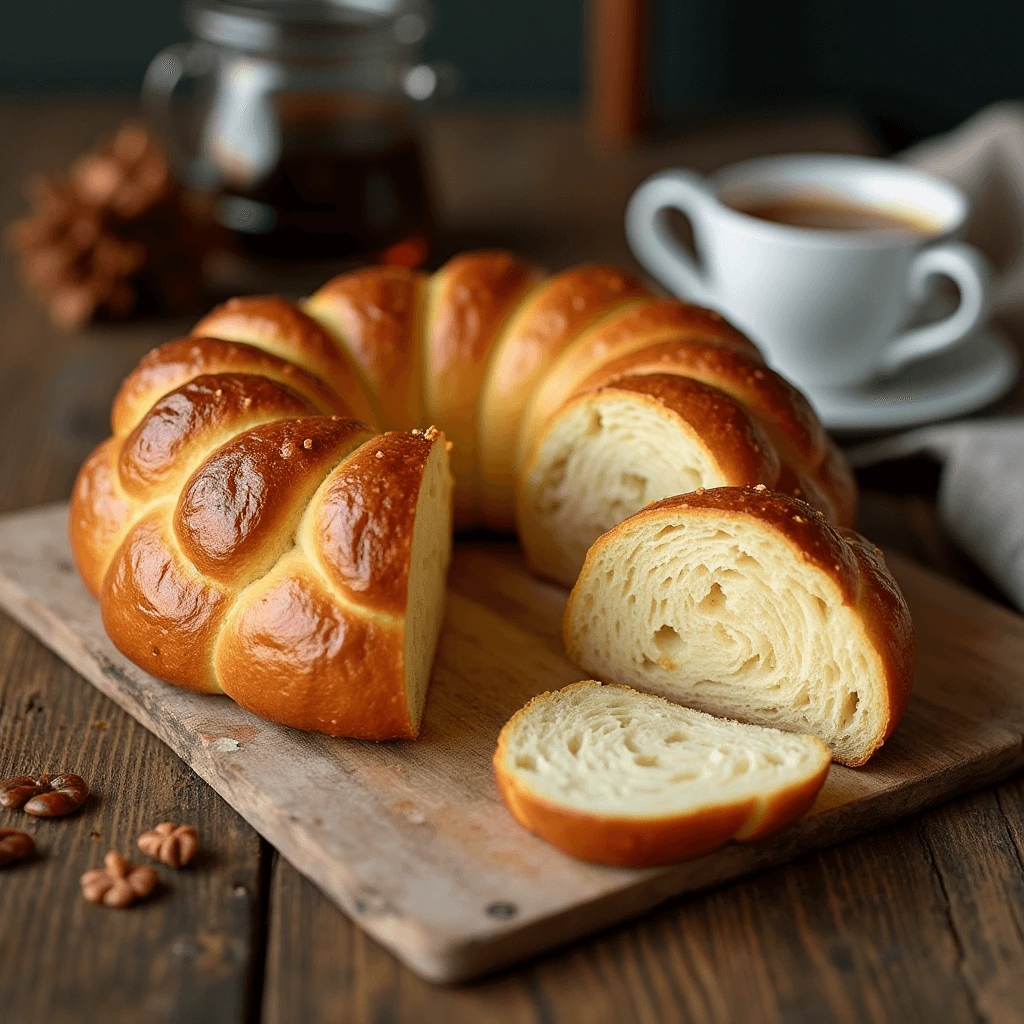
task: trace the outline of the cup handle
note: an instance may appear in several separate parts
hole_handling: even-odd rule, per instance
[[[959,289],[960,301],[955,311],[939,321],[906,331],[892,339],[882,355],[876,370],[882,375],[894,373],[912,362],[956,345],[987,317],[990,306],[991,270],[985,257],[974,247],[960,242],[950,242],[927,248],[917,254],[909,269],[907,287],[912,298],[919,303],[927,297],[927,283],[934,275],[942,275],[952,279]]]
[[[654,175],[639,186],[628,201],[625,217],[625,231],[630,248],[640,264],[676,296],[706,303],[712,301],[712,290],[706,273],[674,235],[668,223],[667,211],[674,208],[690,218],[698,248],[708,213],[715,201],[712,192],[703,178],[690,171],[674,170]]]

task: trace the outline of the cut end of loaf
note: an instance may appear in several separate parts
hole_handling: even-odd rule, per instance
[[[410,558],[404,640],[405,688],[410,720],[418,733],[424,709],[435,654],[444,616],[447,574],[451,555],[452,531],[452,494],[454,483],[449,464],[448,445],[442,433],[431,427],[424,435],[433,445],[424,469],[417,502]]]
[[[816,738],[719,719],[628,688],[589,680],[534,698],[509,721],[501,732],[494,758],[496,777],[505,802],[521,824],[570,855],[593,862],[638,867],[675,861],[707,853],[732,839],[749,840],[766,835],[797,819],[810,807],[827,774],[831,757],[828,748]]]
[[[730,484],[774,483],[779,467],[767,440],[736,404],[714,389],[688,380],[654,376],[626,379],[622,384],[582,395],[561,409],[548,425],[518,481],[517,512],[520,536],[530,564],[537,572],[570,588],[575,582],[591,544],[607,531],[648,504],[671,495]],[[655,388],[664,382],[668,395]]]
[[[565,640],[571,660],[596,676],[650,692],[715,715],[818,736],[830,746],[836,759],[850,765],[863,764],[888,736],[905,707],[913,672],[913,635],[909,614],[895,583],[882,566],[866,571],[859,549],[834,531],[805,503],[772,492],[738,488],[725,488],[665,500],[630,518],[602,538],[589,553],[565,612]]]

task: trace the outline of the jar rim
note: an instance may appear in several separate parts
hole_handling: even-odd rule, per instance
[[[427,3],[422,0],[193,0],[186,7],[186,22],[195,35],[208,42],[256,53],[274,52],[289,55],[314,56],[336,53],[347,45],[364,46],[374,41],[402,42],[402,33],[395,34],[396,24],[406,15],[423,19],[422,34],[426,32]]]

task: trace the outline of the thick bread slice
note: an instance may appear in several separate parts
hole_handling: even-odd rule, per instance
[[[730,841],[758,839],[796,820],[811,806],[827,775],[831,754],[818,738],[722,720],[628,688],[590,680],[533,699],[510,719],[501,731],[493,761],[501,794],[517,821],[568,854],[592,862],[640,868],[706,854]]]
[[[829,526],[822,515],[802,501],[767,489],[727,487],[673,497],[645,508],[600,538],[591,548],[566,608],[564,629],[567,651],[574,662],[594,675],[651,692],[707,712],[747,722],[817,735],[831,747],[835,759],[847,765],[862,765],[891,733],[908,702],[914,667],[914,630],[906,605],[879,552],[855,532]]]

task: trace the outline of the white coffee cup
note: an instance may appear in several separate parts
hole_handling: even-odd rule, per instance
[[[807,389],[846,387],[895,372],[914,361],[957,344],[985,319],[988,311],[989,269],[979,251],[954,239],[966,221],[970,207],[964,194],[938,178],[891,161],[849,156],[792,155],[758,159],[736,164],[707,178],[688,171],[672,170],[651,177],[636,190],[626,209],[626,234],[636,258],[656,278],[678,296],[718,309],[762,346],[773,366]],[[823,196],[928,224],[929,232],[801,228],[751,216],[729,205],[797,195]],[[960,293],[958,308],[945,318],[909,329],[905,328],[928,295],[935,274],[953,279]],[[668,210],[675,208],[692,222],[697,261],[669,228]]]

